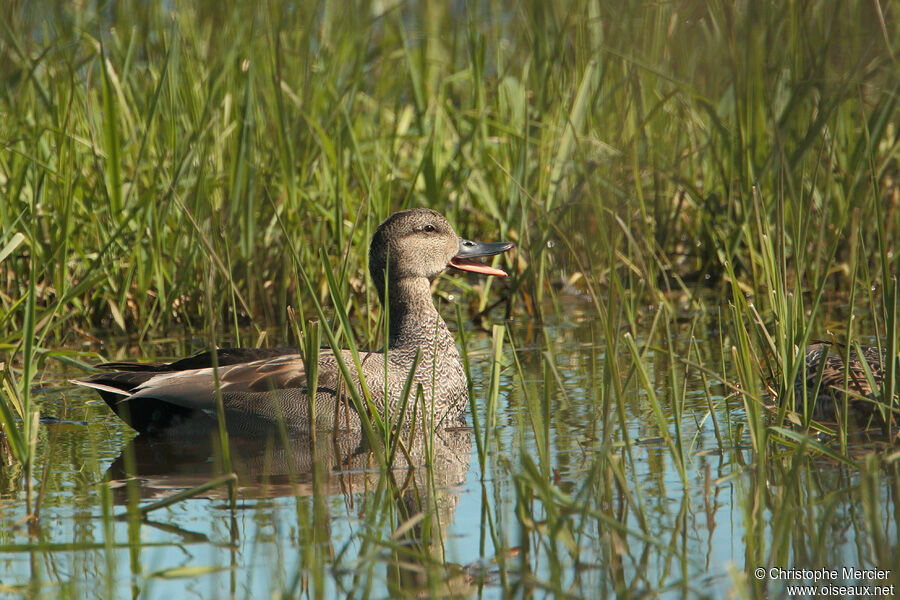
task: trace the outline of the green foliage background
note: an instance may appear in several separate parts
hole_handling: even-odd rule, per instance
[[[70,341],[71,324],[144,329],[202,317],[201,290],[213,295],[216,316],[235,312],[256,323],[282,322],[286,305],[296,303],[295,257],[316,272],[320,245],[363,298],[367,236],[379,221],[399,208],[426,205],[448,213],[464,235],[515,239],[521,247],[516,269],[523,292],[540,300],[548,281],[579,271],[601,290],[611,269],[625,264],[634,296],[654,296],[670,275],[722,277],[730,261],[747,292],[765,291],[758,264],[762,235],[773,235],[783,246],[788,275],[810,290],[831,272],[833,290],[853,287],[848,264],[862,258],[871,283],[880,287],[895,269],[898,232],[898,66],[891,40],[898,40],[897,3],[833,2],[497,3],[188,3],[173,11],[156,3],[4,2],[0,40],[0,249],[17,242],[1,263],[0,337],[12,342],[21,328],[31,262],[37,266],[38,319],[61,341]],[[563,242],[547,253],[547,240]]]

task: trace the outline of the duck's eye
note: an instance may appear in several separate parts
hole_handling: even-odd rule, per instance
[[[429,224],[423,227],[423,231],[431,233],[436,231],[436,229],[433,225]]]

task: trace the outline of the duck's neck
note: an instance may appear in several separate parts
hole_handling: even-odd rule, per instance
[[[412,347],[421,347],[425,357],[433,353],[436,345],[442,348],[448,343],[455,346],[452,336],[434,305],[429,280],[424,277],[409,277],[390,282],[388,289],[389,317],[389,348]]]

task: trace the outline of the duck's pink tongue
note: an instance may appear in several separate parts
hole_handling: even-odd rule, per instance
[[[452,257],[449,263],[452,267],[462,270],[486,275],[490,275],[500,277],[507,277],[507,273],[503,270],[492,267],[488,265],[464,258]]]

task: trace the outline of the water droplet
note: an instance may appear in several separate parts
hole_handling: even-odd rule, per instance
[[[555,246],[555,242],[553,240],[549,240],[546,242],[547,248],[552,248]]]
[[[711,279],[711,275],[709,273],[705,273],[704,275],[704,279],[707,280]]]
[[[455,296],[453,294],[449,294],[447,297],[450,302],[451,300],[451,302],[455,300]]]

